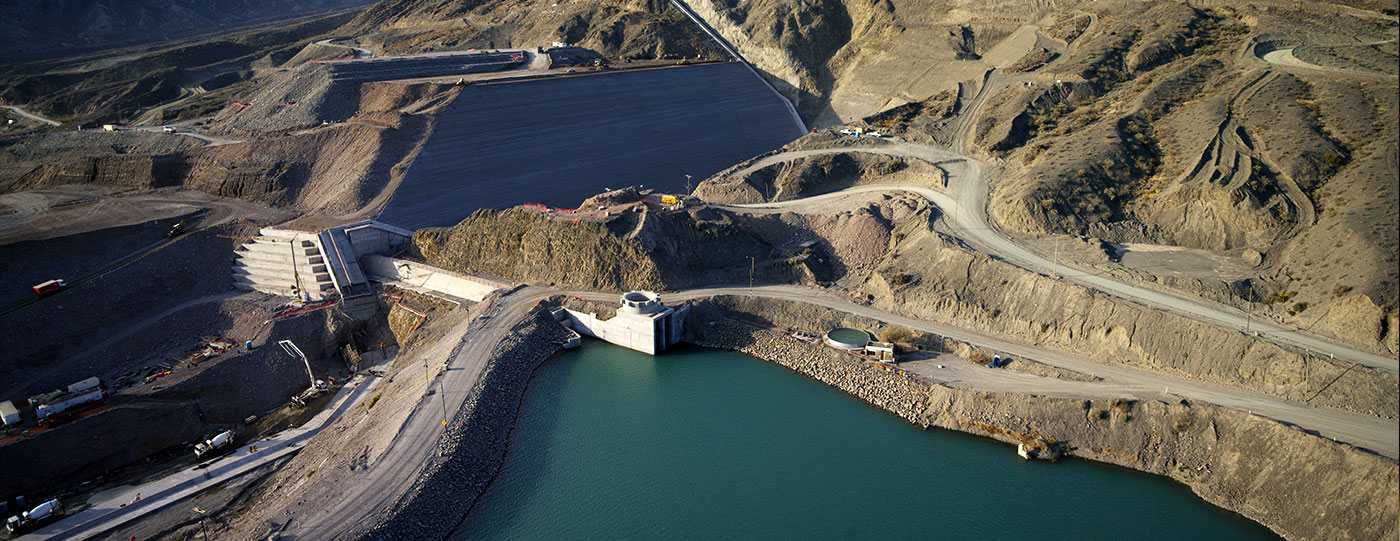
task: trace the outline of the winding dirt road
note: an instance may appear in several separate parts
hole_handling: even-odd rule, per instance
[[[862,152],[919,159],[937,164],[948,172],[952,194],[926,187],[898,185],[875,185],[859,186],[832,193],[790,201],[730,206],[742,210],[795,210],[836,197],[863,192],[909,192],[924,197],[952,216],[950,223],[964,240],[981,250],[1030,271],[1054,277],[1149,306],[1213,324],[1242,330],[1247,327],[1272,341],[1293,344],[1323,355],[1328,355],[1391,372],[1400,371],[1400,362],[1396,358],[1377,354],[1339,344],[1264,320],[1251,317],[1237,309],[1139,287],[1089,273],[1065,273],[1063,265],[1019,245],[990,224],[987,215],[988,185],[984,174],[985,164],[945,149],[912,143],[894,141],[885,147],[816,149],[785,152],[764,158],[733,174],[743,175],[768,166],[810,156]]]
[[[21,116],[33,120],[54,126],[60,126],[63,125],[59,122],[27,111],[21,107],[17,106],[3,106]]]

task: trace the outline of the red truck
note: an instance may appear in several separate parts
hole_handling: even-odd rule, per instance
[[[66,287],[66,282],[62,279],[53,279],[33,286],[33,290],[37,296],[44,297],[57,292]]]

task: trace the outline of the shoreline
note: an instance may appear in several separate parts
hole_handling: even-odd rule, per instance
[[[547,311],[536,310],[514,328],[510,336],[493,350],[486,373],[473,388],[467,401],[452,415],[446,432],[437,445],[438,457],[430,460],[406,493],[379,517],[367,517],[367,526],[346,532],[346,537],[444,540],[454,531],[503,466],[509,440],[528,384],[538,366],[559,353],[568,339],[568,330],[554,321]]]
[[[887,411],[925,430],[934,427],[983,437],[1016,445],[1165,477],[1189,487],[1195,495],[1211,505],[1253,521],[1288,539],[1391,538],[1397,533],[1397,463],[1373,453],[1311,435],[1295,427],[1242,412],[1165,395],[1145,400],[1090,400],[1055,398],[1020,393],[962,390],[885,371],[831,348],[739,323],[724,316],[724,309],[710,301],[699,304],[687,323],[684,342],[700,347],[733,351],[782,366]],[[438,447],[441,458],[430,463],[405,496],[374,525],[355,533],[366,536],[414,532],[411,538],[442,539],[457,530],[503,466],[525,393],[539,366],[560,353],[564,328],[539,311],[517,327],[519,331],[493,352],[490,369],[463,408],[453,415],[448,435]],[[772,316],[747,310],[740,314]]]
[[[1397,526],[1397,463],[1380,455],[1305,433],[1296,427],[1246,413],[1166,395],[1147,400],[1087,400],[1052,398],[1028,394],[955,389],[886,372],[830,348],[733,322],[722,316],[709,318],[713,325],[688,325],[686,341],[699,346],[734,351],[783,366],[885,410],[921,428],[936,427],[984,437],[1014,445],[1055,448],[1064,455],[1165,477],[1189,487],[1197,497],[1223,510],[1238,514],[1288,539],[1394,538]],[[1334,470],[1348,471],[1346,478]]]

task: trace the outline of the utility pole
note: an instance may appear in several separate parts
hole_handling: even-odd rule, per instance
[[[445,400],[445,389],[443,385],[442,381],[440,381],[439,386],[439,393],[440,395],[443,413],[443,417],[442,424],[444,428],[447,426],[447,410]]]
[[[1052,267],[1056,278],[1060,278],[1060,274],[1058,270],[1058,257],[1059,237],[1056,235],[1055,240],[1054,255]]]
[[[754,257],[750,256],[751,263],[751,267],[749,285],[750,295],[752,293],[754,278],[755,264]]]
[[[689,174],[685,174],[686,180],[686,195],[690,195],[691,190],[690,186],[690,182],[692,177],[693,176]]]

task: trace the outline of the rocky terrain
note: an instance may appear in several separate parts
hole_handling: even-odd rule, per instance
[[[0,191],[10,192],[73,184],[87,184],[139,189],[184,187],[222,197],[242,199],[284,207],[340,213],[369,210],[388,199],[384,190],[401,179],[407,164],[431,131],[434,110],[456,93],[454,88],[446,85],[371,84],[322,98],[315,112],[263,118],[250,126],[283,130],[311,126],[279,137],[236,139],[227,144],[208,145],[194,137],[142,132],[59,132],[29,137],[0,150]],[[237,107],[217,117],[232,126],[246,126]],[[347,121],[321,126],[317,115],[332,114]]]
[[[110,4],[138,4],[131,2],[82,1],[61,3],[90,5],[73,7],[76,12],[64,12],[65,6],[46,2],[43,8],[1,13],[18,18],[9,28],[47,28],[44,38],[24,40],[25,47],[35,47],[36,58],[19,57],[0,71],[0,103],[19,106],[66,124],[95,126],[104,123],[130,122],[143,115],[149,123],[196,118],[221,108],[254,86],[250,79],[258,70],[269,76],[274,68],[293,58],[312,38],[319,38],[348,21],[352,13],[327,11],[356,5],[361,2],[323,2],[316,6],[302,2],[239,2],[234,4],[177,0],[147,5],[142,9]],[[64,34],[54,26],[111,26],[109,33],[122,33],[143,44],[82,48],[70,51],[45,47],[43,43]],[[225,27],[214,26],[212,20],[188,21],[192,35],[169,41],[159,41],[157,32],[139,30],[144,25],[165,25],[170,17],[197,19],[216,16]],[[265,26],[239,26],[227,18],[228,13],[259,13]],[[103,41],[104,31],[70,33]],[[302,19],[285,19],[294,8],[305,9]],[[203,5],[181,9],[183,3]],[[61,23],[45,22],[57,18]]]
[[[8,3],[0,16],[0,23],[9,29],[0,40],[0,50],[24,56],[49,56],[75,49],[91,50],[98,46],[126,45],[173,38],[194,33],[209,32],[252,23],[262,23],[366,5],[367,0],[244,0],[229,1],[187,0],[140,1],[124,0],[61,0],[41,3]]]
[[[521,208],[500,211],[482,210],[452,228],[431,228],[418,231],[414,238],[415,254],[431,264],[454,270],[484,272],[516,280],[545,281],[611,291],[630,289],[672,289],[700,283],[735,283],[748,278],[751,269],[733,263],[755,258],[754,271],[760,279],[810,283],[830,277],[829,263],[820,253],[807,249],[782,250],[741,226],[731,214],[710,210],[663,213],[623,211],[606,218],[555,217]]]
[[[611,59],[677,58],[720,58],[719,51],[664,0],[611,0],[599,2],[557,2],[538,0],[525,2],[418,0],[384,0],[365,10],[343,28],[344,33],[358,35],[359,45],[390,53],[409,53],[426,49],[529,48],[561,42],[592,49]]]
[[[1255,390],[1287,398],[1390,418],[1400,417],[1400,383],[1395,374],[1273,344],[1265,339],[1145,307],[1013,266],[968,248],[961,241],[935,230],[936,212],[922,199],[905,195],[841,213],[747,215],[703,207],[668,213],[621,211],[605,218],[583,219],[553,216],[528,210],[481,211],[454,228],[421,230],[414,238],[417,255],[432,264],[464,272],[486,272],[521,281],[540,280],[582,288],[621,291],[631,289],[674,290],[713,284],[743,284],[748,270],[732,262],[753,258],[756,283],[828,284],[860,292],[872,306],[911,317],[978,329],[1083,355],[1109,363],[1126,363]]]
[[[699,0],[690,5],[796,102],[803,116],[815,126],[860,120],[914,140],[954,145],[995,161],[1002,168],[988,207],[999,226],[1032,236],[1066,233],[1125,243],[1154,243],[1248,257],[1258,262],[1256,292],[1239,296],[1298,325],[1351,342],[1384,347],[1377,339],[1397,323],[1397,238],[1394,228],[1377,226],[1397,221],[1395,124],[1378,121],[1395,109],[1396,7],[1384,3],[1346,8],[1323,4],[1280,6],[1232,2],[1143,4],[1114,2],[1042,3],[891,1],[866,4],[839,1],[723,3]],[[1313,60],[1282,66],[1271,52],[1285,49]]]
[[[1400,353],[1400,186],[1397,182],[1397,11],[1394,1],[1350,0],[1343,3],[893,0],[691,0],[686,3],[792,102],[813,132],[782,149],[747,161],[700,183],[681,208],[633,187],[590,198],[573,211],[532,206],[480,211],[454,227],[419,230],[406,256],[448,269],[564,288],[673,291],[710,285],[799,284],[882,310],[1089,358],[1391,420],[1400,417],[1400,378],[1393,374],[1110,296],[1060,278],[1060,266],[1216,303],[1374,353]],[[295,521],[297,508],[334,502],[344,481],[381,458],[421,400],[431,361],[442,362],[472,323],[493,317],[492,302],[463,305],[389,288],[366,325],[332,309],[278,321],[270,316],[285,301],[233,290],[228,255],[255,228],[302,214],[312,224],[373,218],[384,207],[460,87],[438,82],[366,82],[340,76],[319,58],[460,49],[527,48],[563,41],[590,48],[611,63],[676,64],[678,59],[726,59],[695,25],[664,0],[498,1],[383,0],[357,11],[357,2],[197,1],[66,0],[2,10],[11,32],[0,43],[14,61],[0,69],[0,105],[0,188],[9,303],[30,295],[21,282],[80,275],[144,246],[177,218],[212,222],[154,253],[22,311],[0,315],[0,376],[9,400],[96,374],[110,382],[176,358],[212,335],[260,347],[177,364],[164,378],[122,387],[104,412],[0,444],[0,459],[34,474],[0,478],[0,493],[124,478],[145,463],[188,460],[184,442],[281,407],[305,385],[303,371],[267,341],[294,338],[326,375],[377,346],[376,360],[395,350],[377,394],[285,465],[211,515],[225,534],[262,539]],[[719,297],[701,305],[689,331],[692,342],[747,352],[814,377],[920,425],[953,429],[1172,477],[1213,503],[1253,518],[1289,538],[1394,538],[1396,523],[1396,461],[1258,416],[1170,396],[1080,400],[968,390],[908,377],[760,328],[819,322],[881,327],[816,306]],[[374,537],[447,532],[494,474],[530,371],[554,351],[562,330],[537,311],[492,351],[491,363],[409,497],[356,531]],[[964,199],[953,163],[970,160],[984,171],[989,226],[1055,262],[1055,273],[1030,271],[973,246],[929,200],[911,193],[868,191],[827,196],[778,211],[739,205],[799,200],[877,184],[927,188]],[[930,336],[904,336],[898,347],[979,359],[990,352]],[[1009,369],[1068,382],[1095,377],[1016,358]],[[957,159],[924,160],[892,151],[915,143],[947,151]],[[164,537],[194,538],[189,521],[161,530]],[[896,139],[850,138],[839,129],[859,127]],[[295,416],[240,429],[250,436]],[[43,459],[73,449],[66,467]]]

